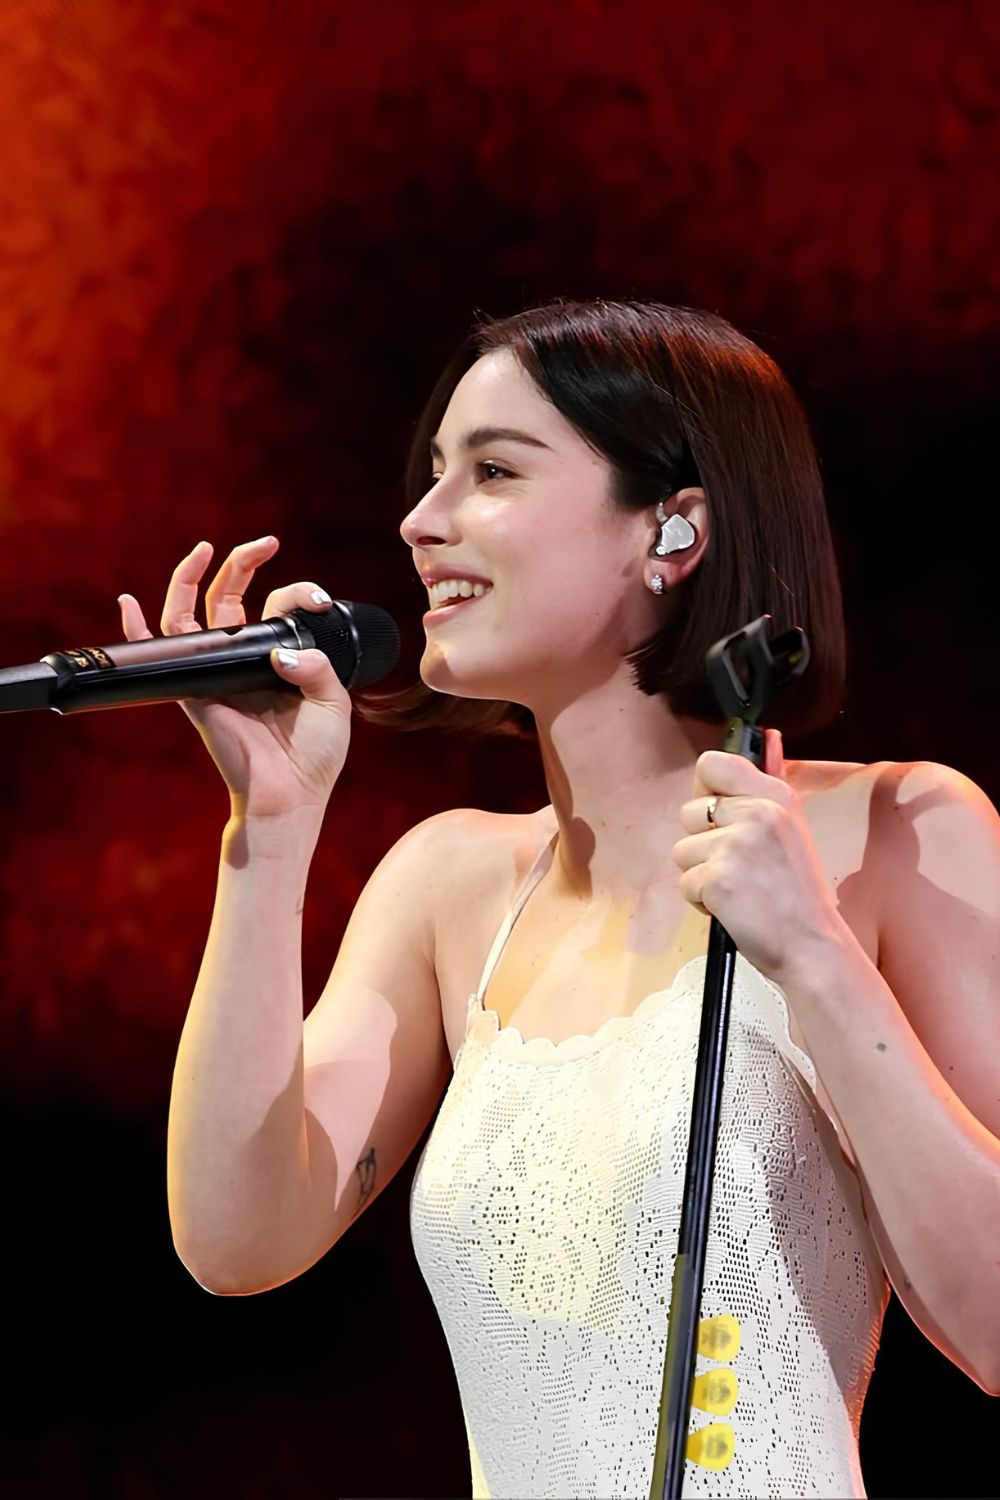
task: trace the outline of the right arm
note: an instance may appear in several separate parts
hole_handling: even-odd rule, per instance
[[[323,994],[303,1024],[301,937],[303,894],[320,822],[311,811],[257,822],[232,816],[223,834],[216,901],[206,949],[182,1034],[175,1068],[168,1129],[168,1202],[175,1247],[185,1265],[204,1288],[220,1294],[250,1294],[278,1285],[304,1271],[329,1249],[404,1163],[438,1107],[452,1070],[433,960],[433,903],[439,871],[448,871],[447,845],[465,821],[458,809],[430,818],[405,834],[377,866],[356,904]]]
[[[205,1288],[223,1294],[255,1293],[289,1280],[315,1262],[389,1181],[430,1121],[451,1074],[434,961],[436,883],[446,876],[455,830],[466,827],[462,812],[441,813],[407,832],[381,861],[357,902],[323,995],[303,1023],[301,939],[304,886],[327,804],[345,762],[350,738],[351,700],[324,651],[301,649],[293,666],[271,653],[276,690],[238,694],[230,699],[182,699],[179,706],[198,729],[230,792],[231,817],[224,831],[213,918],[175,1065],[168,1126],[168,1203],[175,1246],[184,1264]],[[276,554],[277,538],[269,536],[235,546],[205,592],[208,629],[246,624],[243,598],[257,570]],[[174,569],[160,619],[165,636],[198,630],[198,591],[214,549],[203,540]],[[315,583],[301,582],[269,593],[262,618],[334,607]],[[125,593],[119,599],[128,640],[153,638],[137,599]]]

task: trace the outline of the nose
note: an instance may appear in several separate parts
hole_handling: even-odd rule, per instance
[[[447,539],[438,530],[424,529],[430,526],[444,526],[448,524],[441,515],[432,517],[427,513],[431,495],[426,495],[411,510],[400,525],[399,532],[404,542],[412,549],[441,543]]]
[[[443,544],[446,539],[434,533],[421,530],[419,526],[412,524],[408,516],[401,525],[399,531],[404,542],[412,549],[423,548],[430,546]]]

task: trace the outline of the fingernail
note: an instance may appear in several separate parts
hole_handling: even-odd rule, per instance
[[[331,596],[324,590],[319,588],[312,592],[311,597],[312,602],[319,603],[327,603],[332,602]]]
[[[277,653],[279,661],[288,669],[293,669],[298,667],[299,663],[299,657],[297,653],[287,650],[279,649]]]

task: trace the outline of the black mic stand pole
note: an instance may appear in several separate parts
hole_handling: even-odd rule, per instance
[[[713,1180],[736,945],[716,917],[711,919],[680,1229],[673,1279],[659,1417],[649,1500],[681,1500]],[[810,654],[808,638],[795,626],[768,643],[765,632],[772,618],[768,613],[715,644],[705,656],[709,680],[727,723],[722,749],[743,756],[759,767],[763,764],[764,732],[757,722],[773,691],[805,672]],[[746,677],[745,684],[737,674],[737,658]]]

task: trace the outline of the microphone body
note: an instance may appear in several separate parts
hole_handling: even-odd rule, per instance
[[[222,698],[249,691],[300,691],[275,672],[268,656],[275,647],[323,650],[345,688],[368,686],[391,670],[399,656],[399,633],[393,618],[378,606],[335,599],[329,610],[318,614],[301,608],[257,623],[50,653],[37,662],[0,671],[0,713],[46,708],[62,714],[191,698]]]

